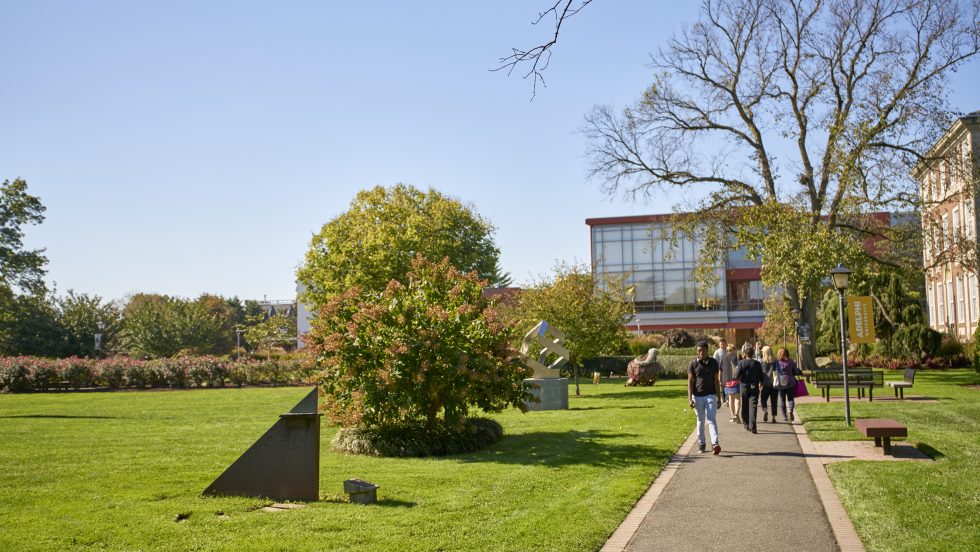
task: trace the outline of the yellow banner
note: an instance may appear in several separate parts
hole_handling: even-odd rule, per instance
[[[875,335],[874,320],[872,306],[872,298],[869,296],[853,296],[848,298],[849,337],[851,343],[858,344],[870,344],[875,342]]]

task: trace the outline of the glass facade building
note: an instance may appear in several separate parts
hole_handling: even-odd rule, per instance
[[[622,278],[633,288],[637,317],[629,327],[646,331],[656,331],[675,327],[753,330],[761,326],[764,316],[762,303],[766,293],[760,281],[759,265],[738,250],[730,253],[706,251],[701,243],[689,236],[680,234],[672,236],[671,215],[649,215],[643,216],[587,219],[591,235],[592,267],[600,286],[612,278]],[[714,285],[702,290],[693,275],[696,262],[705,255],[713,256],[716,277]],[[739,334],[752,334],[744,331]]]

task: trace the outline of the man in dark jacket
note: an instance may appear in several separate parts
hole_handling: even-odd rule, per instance
[[[697,416],[697,425],[696,430],[699,442],[699,449],[701,453],[706,452],[705,420],[707,422],[707,429],[710,434],[713,454],[718,455],[721,450],[719,443],[716,420],[717,408],[721,398],[720,371],[718,362],[708,355],[708,347],[706,342],[702,341],[696,344],[697,357],[690,362],[688,369],[688,380],[689,404],[694,409]]]
[[[761,364],[753,358],[753,348],[747,342],[742,349],[741,359],[737,365],[734,374],[736,379],[740,379],[741,403],[741,419],[746,430],[757,434],[757,411],[760,388],[763,380],[763,370]]]

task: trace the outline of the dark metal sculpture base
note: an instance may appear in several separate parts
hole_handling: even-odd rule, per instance
[[[317,411],[317,389],[314,389],[288,413],[280,415],[280,419],[213,482],[202,494],[207,495],[244,496],[264,497],[280,500],[315,501],[319,499],[319,487],[320,415]]]

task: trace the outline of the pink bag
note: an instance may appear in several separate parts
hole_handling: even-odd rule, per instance
[[[795,397],[800,397],[809,395],[804,379],[799,379],[796,384],[795,393]]]

